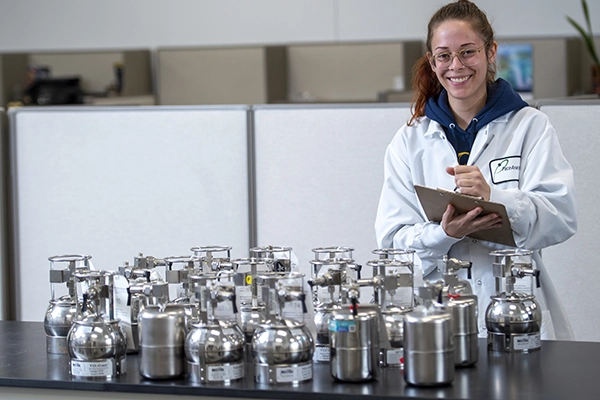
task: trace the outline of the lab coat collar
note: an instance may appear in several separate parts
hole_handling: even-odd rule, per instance
[[[495,119],[480,129],[477,133],[467,165],[475,165],[481,154],[497,134],[503,131],[505,123],[508,123],[511,112],[509,112]],[[441,124],[426,117],[422,117],[422,120],[418,123],[429,123],[426,127],[424,125],[425,132],[423,133],[424,137],[438,137],[441,139],[446,140],[446,134]]]
[[[421,123],[428,121],[428,124],[425,130],[424,135],[426,137],[437,135],[440,137],[445,138],[445,133],[443,128],[441,124],[437,122],[426,117],[421,117],[421,121],[418,122]],[[478,133],[484,130],[486,130],[491,133],[491,136],[495,135],[495,132],[503,128],[497,128],[498,124],[505,124],[508,122],[510,113],[512,112],[508,112],[492,121],[480,129]],[[493,125],[493,130],[488,128]]]

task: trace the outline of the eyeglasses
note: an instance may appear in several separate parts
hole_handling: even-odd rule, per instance
[[[462,64],[467,67],[471,67],[476,65],[479,63],[480,57],[478,57],[479,52],[483,50],[486,47],[487,43],[479,48],[468,48],[462,49],[457,52],[442,52],[431,56],[432,61],[433,65],[437,68],[444,69],[449,69],[453,61],[454,57],[457,57]]]

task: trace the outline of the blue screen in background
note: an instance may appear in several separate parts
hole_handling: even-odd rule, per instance
[[[515,91],[523,93],[529,93],[533,92],[533,44],[526,44],[500,43],[498,47],[497,56],[497,76],[507,80],[512,86]]]

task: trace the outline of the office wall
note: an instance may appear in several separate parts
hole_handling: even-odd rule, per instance
[[[415,3],[411,0],[261,0],[244,1],[232,0],[93,0],[83,2],[78,0],[0,1],[0,52],[132,48],[155,48],[163,46],[203,46],[244,45],[393,40],[423,40],[426,24],[431,14],[446,1],[436,0]],[[486,11],[500,38],[576,36],[576,32],[565,20],[566,13],[581,22],[583,18],[579,0],[480,0],[476,3]],[[596,1],[590,1],[592,26],[600,27],[600,4]]]
[[[280,46],[203,48],[161,48],[156,51],[157,92],[159,104],[169,105],[196,104],[267,104],[293,102],[307,103],[314,102],[376,102],[379,92],[392,87],[396,79],[400,78],[409,85],[412,66],[423,53],[422,41],[408,42],[393,42]]]
[[[560,102],[556,101],[539,102],[538,108],[548,115],[557,132],[561,146],[565,156],[574,169],[576,200],[578,219],[578,232],[566,242],[546,249],[542,253],[547,269],[552,276],[555,285],[571,321],[576,340],[589,341],[600,341],[600,320],[597,308],[597,291],[600,286],[600,274],[597,267],[598,251],[597,239],[600,235],[600,212],[597,206],[600,193],[597,176],[596,156],[600,151],[599,127],[600,113],[600,100],[580,101],[569,100]]]
[[[268,78],[267,47],[253,47],[233,48],[224,48],[192,49],[188,48],[170,49],[161,49],[156,53],[157,89],[160,104],[176,105],[195,104],[260,104],[269,102],[268,93]]]
[[[10,272],[7,265],[7,258],[8,254],[7,249],[5,202],[5,195],[7,190],[6,186],[7,182],[6,175],[8,167],[6,147],[7,149],[7,134],[8,128],[6,114],[4,109],[0,107],[0,320],[6,319],[9,312],[9,305],[7,300],[9,297],[9,292]]]
[[[213,245],[232,246],[232,257],[247,257],[250,241],[250,224],[248,190],[248,106],[221,107],[141,107],[23,108],[9,110],[11,133],[11,178],[14,209],[13,239],[14,263],[9,266],[15,273],[14,301],[15,318],[19,320],[43,320],[50,294],[48,257],[63,254],[90,254],[96,269],[116,271],[124,262],[132,263],[139,252],[160,258],[191,255],[191,247]]]
[[[299,102],[372,102],[377,100],[378,93],[394,86],[394,82],[400,79],[409,88],[412,77],[412,66],[423,55],[423,41],[395,42],[304,45],[288,46],[289,100]]]
[[[363,264],[378,257],[371,253],[377,246],[374,229],[375,216],[383,181],[383,158],[385,150],[395,133],[411,117],[407,104],[372,105],[266,106],[254,107],[257,240],[260,245],[270,244],[293,247],[302,272],[311,277],[310,260],[314,259],[313,247],[346,246],[355,248],[354,259],[364,266],[365,276],[371,276],[371,270]],[[371,296],[360,296],[368,302]]]

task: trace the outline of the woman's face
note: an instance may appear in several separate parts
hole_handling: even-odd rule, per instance
[[[447,90],[450,105],[455,106],[461,103],[465,106],[472,106],[482,101],[485,102],[486,95],[487,71],[488,63],[494,61],[497,46],[494,42],[487,54],[484,42],[467,21],[449,20],[440,24],[435,30],[431,40],[432,52],[430,59],[430,64],[442,86]],[[438,59],[451,58],[450,64],[443,65]],[[457,55],[463,50],[464,65]]]

